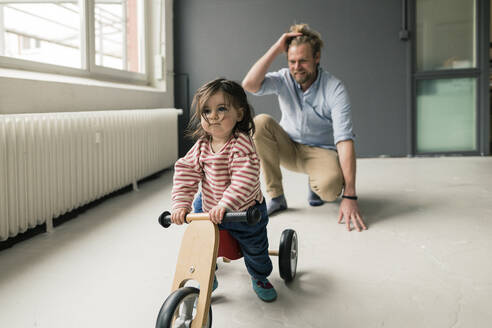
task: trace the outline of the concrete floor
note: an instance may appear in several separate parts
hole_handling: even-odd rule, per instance
[[[213,327],[384,327],[413,328],[420,327],[492,327],[492,158],[477,157],[439,158],[358,159],[358,191],[362,212],[370,229],[364,232],[347,232],[344,225],[337,224],[338,202],[311,209],[307,203],[307,176],[285,172],[286,192],[290,210],[272,217],[269,226],[270,246],[277,247],[282,229],[293,228],[298,232],[300,249],[297,278],[286,286],[279,276],[277,259],[273,257],[274,267],[271,280],[280,295],[275,303],[263,303],[254,295],[242,259],[226,265],[219,261],[219,289],[212,295]],[[55,229],[53,233],[40,235],[0,252],[0,327],[13,328],[40,327],[54,328],[103,327],[153,327],[159,308],[169,293],[181,237],[185,228],[177,226],[164,231],[156,222],[157,215],[170,206],[172,172],[167,172],[159,178],[143,184],[139,192],[131,192],[109,200]]]

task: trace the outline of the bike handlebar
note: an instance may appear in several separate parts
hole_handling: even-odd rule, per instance
[[[259,210],[256,206],[252,206],[243,212],[226,212],[224,216],[222,221],[223,223],[234,222],[246,222],[250,225],[254,225],[261,219],[261,214]],[[185,218],[185,222],[188,223],[192,222],[194,220],[210,220],[209,213],[189,213]],[[167,228],[172,224],[171,217],[171,212],[165,211],[159,216],[158,220],[159,224],[165,228]]]

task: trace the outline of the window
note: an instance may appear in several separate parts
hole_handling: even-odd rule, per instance
[[[96,0],[95,5],[95,13],[96,65],[143,73],[145,72],[145,65],[143,53],[143,1],[132,0],[121,1]]]
[[[115,78],[140,81],[147,81],[146,63],[145,0],[38,0],[34,1],[16,0],[0,0],[0,64],[10,67],[34,69],[40,71],[55,71],[63,74]]]
[[[76,1],[68,2],[25,3],[14,0],[8,0],[0,5],[0,10],[4,10],[0,16],[0,31],[3,31],[3,45],[0,45],[0,54],[4,56],[77,68],[83,68],[81,61],[80,7]]]
[[[439,79],[419,80],[417,84],[417,151],[420,153],[443,152],[462,151],[477,151],[476,98],[477,80],[474,78],[448,78],[446,79]]]
[[[417,67],[418,71],[444,70],[451,70],[477,67],[476,56],[476,29],[475,0],[418,0],[416,4],[417,12],[416,20],[417,28],[416,34],[417,46]]]

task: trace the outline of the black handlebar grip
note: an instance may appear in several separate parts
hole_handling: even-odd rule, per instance
[[[158,220],[159,224],[165,228],[167,228],[172,224],[171,217],[171,213],[167,211],[165,211],[160,215]]]
[[[222,222],[226,223],[227,222],[246,222],[250,225],[255,225],[260,220],[261,216],[261,211],[255,206],[249,208],[244,212],[233,212],[225,213]],[[165,211],[159,216],[158,220],[159,224],[165,228],[167,228],[172,224],[171,217],[171,212]]]
[[[244,212],[235,212],[225,213],[224,217],[222,222],[226,223],[229,222],[242,222],[246,221],[249,225],[254,225],[260,220],[261,216],[261,214],[259,210],[256,206],[253,206],[249,208]]]
[[[253,206],[247,209],[247,221],[249,225],[254,225],[258,223],[260,221],[261,217],[261,213],[258,207],[257,206]]]

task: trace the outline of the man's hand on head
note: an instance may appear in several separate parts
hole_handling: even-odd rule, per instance
[[[286,33],[282,34],[282,35],[274,45],[277,50],[278,53],[287,52],[287,44],[290,39],[302,35],[302,33],[296,32],[288,32],[290,33]]]

